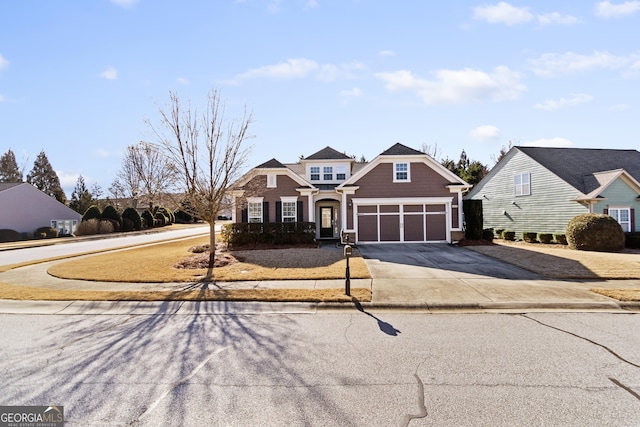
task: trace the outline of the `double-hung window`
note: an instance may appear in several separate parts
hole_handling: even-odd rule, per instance
[[[338,180],[342,181],[346,180],[346,167],[344,166],[340,166],[336,167],[336,180]]]
[[[282,222],[296,222],[297,216],[297,197],[281,197],[282,215]]]
[[[631,217],[630,208],[609,208],[608,211],[609,216],[613,217],[621,226],[624,232],[631,232]]]
[[[313,181],[319,181],[320,179],[320,167],[318,166],[314,166],[310,167],[310,180]]]
[[[409,164],[405,162],[400,162],[398,163],[394,163],[394,177],[393,182],[410,182],[410,175]]]
[[[262,201],[248,201],[248,223],[259,223],[263,222],[263,205]]]
[[[514,176],[514,196],[521,196],[530,195],[531,193],[530,172],[519,174]]]
[[[326,181],[332,181],[333,179],[333,167],[331,166],[327,166],[323,167],[323,180]]]

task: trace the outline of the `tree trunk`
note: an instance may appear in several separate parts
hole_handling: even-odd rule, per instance
[[[212,220],[208,222],[210,230],[210,238],[209,243],[210,247],[209,256],[209,261],[207,273],[206,278],[208,280],[213,280],[213,273],[215,261],[216,246],[215,229],[215,222],[216,221]]]

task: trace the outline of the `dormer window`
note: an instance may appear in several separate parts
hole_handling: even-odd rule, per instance
[[[342,181],[346,180],[346,167],[344,166],[337,166],[336,169],[336,180]]]
[[[333,179],[333,167],[329,166],[325,166],[324,168],[323,166],[323,180],[326,181],[332,181]]]
[[[410,182],[410,174],[409,163],[403,162],[394,163],[394,177],[393,182]]]
[[[272,173],[268,174],[267,175],[267,188],[277,188],[277,175],[275,174],[270,174]]]
[[[310,168],[310,180],[313,181],[319,181],[320,179],[320,167],[313,166],[311,167]]]

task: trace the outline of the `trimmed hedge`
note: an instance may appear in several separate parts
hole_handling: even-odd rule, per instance
[[[128,225],[125,227],[125,221],[131,221],[132,225],[132,230],[142,230],[142,219],[140,215],[136,209],[129,207],[124,210],[122,214],[123,223],[123,227],[124,231],[131,231],[126,229]]]
[[[19,241],[23,239],[21,233],[11,229],[0,229],[0,243]]]
[[[533,232],[523,232],[522,235],[524,241],[528,243],[536,243],[538,242],[537,237],[538,236],[537,233]]]
[[[55,229],[50,227],[40,227],[34,231],[34,238],[36,239],[40,239],[57,238],[58,236],[58,230]]]
[[[222,237],[229,247],[238,246],[263,244],[284,245],[307,244],[315,242],[316,230],[316,225],[312,222],[289,222],[285,223],[245,223],[225,224],[222,228]]]
[[[115,221],[114,226],[115,231],[121,230],[123,218],[113,205],[108,205],[103,209],[101,219],[110,219]]]
[[[82,218],[82,221],[87,221],[91,219],[98,219],[98,221],[102,217],[100,209],[95,205],[91,205],[85,212]]]
[[[571,219],[567,226],[566,233],[569,246],[572,249],[591,251],[614,252],[618,251],[624,248],[625,242],[625,235],[620,225],[615,219],[608,215],[600,214],[580,214]]]
[[[509,231],[505,230],[502,234],[504,240],[511,241],[515,241],[515,231]]]
[[[553,234],[549,233],[539,233],[537,237],[540,242],[545,244],[549,244],[552,242],[553,238]]]

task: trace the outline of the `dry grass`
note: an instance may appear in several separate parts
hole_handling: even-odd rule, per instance
[[[344,289],[314,289],[310,290],[294,289],[271,289],[197,290],[155,291],[103,291],[81,290],[63,290],[22,286],[0,282],[0,299],[20,300],[61,301],[203,301],[207,300],[284,302],[351,302],[353,297],[359,301],[366,302],[371,301],[371,290],[361,288],[351,289],[351,296],[344,295]]]
[[[596,293],[621,301],[630,302],[640,302],[640,290],[636,289],[625,289],[603,288],[593,288],[589,291]]]
[[[49,268],[48,273],[60,278],[98,281],[143,283],[192,282],[204,279],[207,269],[182,269],[173,267],[186,257],[194,256],[187,250],[193,246],[208,243],[208,237],[195,238],[91,256],[57,264]],[[231,253],[239,262],[214,269],[214,280],[221,281],[303,280],[319,280],[344,278],[345,262],[341,251],[315,248],[298,248],[294,249],[283,249],[236,251]],[[369,272],[362,258],[358,256],[351,258],[350,269],[352,278],[370,278]]]
[[[512,242],[497,240],[494,245],[468,246],[467,248],[553,279],[574,279],[605,280],[640,279],[640,253],[636,250],[627,250],[617,253],[608,253],[572,250],[565,246],[558,245],[530,244],[522,242]],[[640,301],[640,289],[618,288],[595,288],[590,291],[621,301]]]
[[[494,245],[471,246],[467,248],[542,275],[549,278],[560,279],[640,279],[640,254],[636,251],[625,251],[617,253],[608,253],[572,250],[565,246],[555,245],[533,244],[496,240]]]

